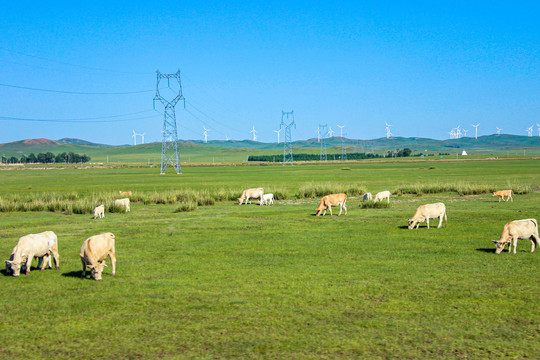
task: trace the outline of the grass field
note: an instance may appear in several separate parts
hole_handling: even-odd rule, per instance
[[[0,171],[0,197],[15,193],[36,196],[46,192],[77,192],[82,198],[96,193],[123,190],[145,193],[185,189],[229,189],[264,186],[267,192],[277,189],[287,194],[287,200],[276,201],[273,207],[239,206],[233,201],[219,201],[191,212],[176,212],[177,204],[132,204],[130,214],[106,213],[105,219],[93,221],[90,215],[66,215],[60,212],[0,212],[0,253],[7,259],[19,236],[52,229],[59,237],[60,270],[36,271],[18,278],[0,275],[0,359],[61,359],[260,358],[292,359],[351,358],[376,359],[461,358],[465,359],[496,358],[530,359],[540,355],[539,252],[530,253],[530,241],[520,240],[517,254],[494,254],[493,239],[498,239],[506,221],[540,216],[540,160],[417,163],[404,162],[339,165],[184,167],[182,175],[168,174],[160,176],[156,168],[127,168]],[[489,194],[463,196],[453,191],[430,194],[392,196],[391,208],[360,208],[360,196],[348,200],[348,216],[313,217],[318,199],[297,197],[301,190],[320,183],[361,187],[371,192],[440,184],[485,185],[528,188],[527,194],[515,195],[513,203],[500,203]],[[87,237],[105,231],[116,234],[117,274],[113,278],[106,267],[102,282],[81,278],[80,246]],[[449,224],[442,228],[407,230],[406,225],[418,205],[441,201],[447,204]]]

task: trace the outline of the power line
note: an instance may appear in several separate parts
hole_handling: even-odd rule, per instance
[[[44,122],[67,123],[108,123],[123,122],[127,122],[141,120],[145,119],[156,118],[153,116],[149,116],[127,119],[105,120],[84,120],[62,119],[42,119],[26,118],[6,117],[0,116],[0,121],[21,121],[40,122]]]
[[[0,86],[19,89],[37,91],[45,92],[60,93],[66,94],[85,95],[116,95],[135,94],[153,92],[156,90],[146,90],[126,92],[81,92],[75,91],[57,90],[37,88],[28,87],[6,84],[1,84],[0,82]]]
[[[186,100],[186,103],[190,106],[195,110],[210,120],[226,128],[230,129],[239,133],[241,133],[243,132],[239,130],[221,122],[215,119],[198,108],[190,102]]]
[[[53,62],[64,65],[86,69],[97,71],[126,74],[141,74],[147,75],[151,72],[131,72],[114,70],[101,68],[97,67],[93,67],[65,62],[56,60],[41,56],[33,55],[18,51],[14,50],[7,49],[3,47],[0,47],[0,50],[7,52],[13,53],[42,60]],[[22,64],[22,65],[29,66],[29,65]]]
[[[14,117],[0,116],[0,118],[18,120],[25,120],[29,121],[33,120],[50,121],[71,121],[94,120],[105,119],[114,118],[128,116],[135,115],[148,112],[153,112],[153,110],[143,110],[145,111],[141,111],[130,113],[122,114],[106,116],[95,117],[83,118],[74,118],[52,119],[40,119],[24,118]]]

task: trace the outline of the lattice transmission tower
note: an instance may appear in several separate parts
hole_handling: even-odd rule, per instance
[[[181,174],[181,169],[178,151],[178,142],[177,127],[175,111],[176,104],[181,100],[185,100],[182,94],[182,89],[180,75],[180,70],[172,74],[162,74],[158,69],[157,71],[156,94],[154,98],[154,109],[155,107],[155,100],[159,101],[163,104],[164,108],[162,148],[161,157],[161,167],[160,174],[164,174],[167,166],[172,166],[175,170],[177,174]],[[178,81],[178,93],[173,99],[169,100],[166,99],[160,94],[159,87],[161,79],[167,79],[169,89],[171,79]]]
[[[284,136],[285,140],[283,142],[284,146],[283,165],[289,162],[293,165],[293,152],[291,131],[292,127],[296,129],[296,125],[294,119],[294,111],[286,112],[282,111],[282,115],[280,127],[280,130],[283,129],[285,130]]]
[[[319,130],[320,150],[320,161],[327,161],[327,155],[326,140],[328,137],[329,130],[328,129],[328,125],[326,124],[319,125]]]

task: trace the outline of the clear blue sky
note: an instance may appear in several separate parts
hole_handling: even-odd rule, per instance
[[[525,129],[534,124],[534,135],[538,135],[536,123],[540,123],[540,6],[537,1],[412,1],[293,2],[179,2],[113,2],[43,2],[3,1],[0,6],[0,84],[70,92],[105,93],[147,91],[143,93],[115,95],[89,95],[38,91],[0,86],[0,142],[42,137],[53,139],[72,137],[107,144],[132,143],[132,129],[146,134],[145,141],[161,141],[162,117],[153,107],[156,68],[166,74],[181,69],[186,108],[176,106],[180,139],[202,139],[203,125],[211,129],[208,139],[247,139],[254,124],[261,141],[275,141],[282,111],[294,110],[297,126],[292,139],[315,137],[318,124],[328,124],[337,131],[337,125],[345,125],[346,137],[365,139],[385,137],[385,121],[393,125],[392,132],[395,136],[449,138],[448,131],[459,124],[473,133],[472,124],[480,123],[479,135],[494,134],[498,125],[505,133],[526,135]],[[6,120],[6,118],[56,120],[55,122]]]

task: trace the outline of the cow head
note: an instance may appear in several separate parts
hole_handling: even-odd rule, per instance
[[[7,260],[5,261],[7,274],[12,273],[12,275],[16,277],[20,275],[21,265],[22,264],[9,260]]]
[[[416,224],[416,222],[414,220],[410,219],[408,219],[408,229],[413,229]]]
[[[104,262],[98,263],[95,265],[89,265],[88,267],[90,268],[92,277],[96,280],[102,280],[102,274],[104,267],[106,267],[107,266],[105,262],[106,261],[102,261]]]
[[[496,245],[496,254],[499,254],[504,250],[505,246],[508,242],[509,241],[499,240],[492,240]]]
[[[243,202],[243,198],[239,198],[237,199],[238,201],[238,205],[241,205]]]

